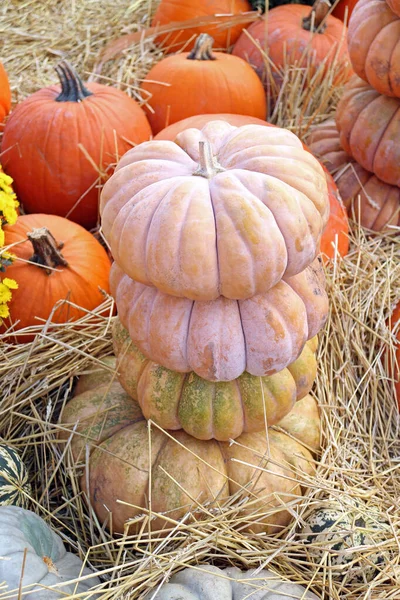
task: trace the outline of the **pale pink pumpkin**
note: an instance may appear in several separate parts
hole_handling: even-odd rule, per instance
[[[220,297],[213,301],[203,302],[170,296],[152,287],[133,281],[114,262],[110,276],[111,292],[115,298],[121,323],[128,329],[131,339],[142,352],[153,361],[173,371],[184,373],[193,371],[200,377],[209,381],[230,381],[240,376],[244,371],[257,376],[271,375],[283,369],[298,358],[306,342],[318,333],[326,321],[328,310],[328,299],[325,291],[323,271],[318,259],[302,273],[280,282],[264,294],[259,294],[249,299],[238,301]]]
[[[102,226],[115,260],[127,275],[138,282],[156,287],[167,294],[202,301],[216,300],[220,295],[230,299],[245,299],[269,290],[284,277],[290,277],[304,270],[317,257],[322,231],[329,217],[329,201],[325,174],[319,162],[303,148],[299,139],[287,130],[251,124],[238,127],[219,121],[210,121],[201,130],[193,128],[181,132],[174,141],[153,141],[140,144],[123,156],[114,174],[104,187],[101,197]]]

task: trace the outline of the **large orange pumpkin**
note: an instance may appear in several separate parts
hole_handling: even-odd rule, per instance
[[[18,282],[18,289],[12,291],[12,299],[9,305],[10,319],[4,319],[3,331],[12,324],[14,332],[26,327],[43,324],[51,317],[51,323],[61,323],[75,320],[96,307],[104,301],[102,290],[108,292],[109,284],[110,261],[105,250],[93,236],[79,225],[61,217],[41,214],[19,216],[16,225],[4,227],[6,245],[12,245],[11,251],[17,258],[6,270],[6,276]],[[28,342],[33,336],[15,334],[15,340]],[[60,304],[54,309],[56,303]]]
[[[56,85],[41,89],[17,105],[7,122],[1,146],[1,158],[4,169],[14,180],[15,191],[26,212],[56,214],[73,220],[88,228],[96,225],[98,217],[98,206],[99,192],[95,183],[110,174],[111,165],[134,144],[150,139],[151,131],[144,112],[135,101],[122,91],[102,84],[90,83],[85,86],[70,66],[62,62],[57,69],[62,88]]]
[[[339,19],[344,22],[346,15],[346,7],[347,9],[347,25],[348,23],[353,11],[356,4],[357,4],[358,0],[340,0],[337,4],[333,10],[331,14],[335,17]]]
[[[387,4],[396,15],[400,16],[400,0],[386,0]]]
[[[226,382],[209,382],[199,377],[194,373],[180,373],[167,369],[145,357],[132,342],[128,332],[116,318],[113,328],[114,351],[117,357],[117,368],[119,381],[129,395],[138,402],[146,419],[151,419],[165,429],[176,430],[182,429],[198,439],[214,439],[225,441],[236,438],[244,432],[257,432],[275,424],[290,412],[296,402],[308,394],[316,377],[316,364],[315,353],[318,339],[314,338],[307,343],[298,359],[280,372],[266,377],[256,377],[244,372],[239,378]]]
[[[11,92],[8,77],[4,67],[0,61],[0,132],[2,129],[2,125],[6,116],[7,116],[10,110],[11,106]]]
[[[400,226],[400,188],[384,183],[374,175],[363,168],[342,149],[336,125],[333,118],[314,127],[307,140],[311,151],[323,162],[334,177],[345,206],[355,219],[362,226],[375,231],[391,230],[392,226]]]
[[[154,135],[167,126],[190,116],[206,113],[233,113],[251,115],[261,119],[265,118],[267,109],[264,89],[253,69],[244,61],[229,54],[217,52],[212,53],[212,38],[206,34],[200,34],[193,51],[169,56],[160,61],[150,70],[141,86],[144,98],[148,98],[146,111]]]
[[[324,165],[323,166],[326,175],[329,195],[330,213],[329,219],[321,238],[320,248],[324,258],[334,258],[336,247],[338,252],[341,256],[345,256],[348,252],[349,246],[349,225],[346,211],[344,207],[337,187],[331,175]],[[200,129],[210,121],[217,119],[227,122],[235,126],[239,126],[252,123],[272,127],[273,125],[257,118],[243,115],[221,114],[205,114],[187,118],[177,122],[160,131],[154,138],[155,139],[174,141],[178,134],[188,128],[194,127]],[[306,150],[311,151],[304,143],[303,146]]]
[[[256,70],[267,89],[269,95],[274,99],[276,95],[268,80],[265,65],[265,58],[259,48],[264,50],[272,64],[272,72],[277,89],[281,87],[282,77],[282,70],[287,66],[309,67],[308,71],[310,78],[315,74],[315,70],[323,64],[328,69],[332,64],[336,64],[335,77],[335,83],[341,84],[349,78],[352,72],[347,46],[346,37],[347,29],[341,21],[332,16],[327,16],[330,7],[323,0],[316,2],[310,14],[310,7],[296,4],[289,4],[276,7],[242,33],[233,50],[233,54],[248,61]]]
[[[245,370],[252,375],[264,376],[278,372],[298,358],[307,340],[315,336],[324,325],[328,314],[328,302],[323,271],[318,260],[301,273],[281,281],[267,292],[241,301],[231,300],[221,297],[209,302],[194,302],[186,298],[179,298],[167,295],[152,287],[137,283],[131,279],[114,263],[110,277],[111,291],[116,301],[118,312],[122,323],[129,330],[132,340],[148,358],[174,371],[183,372],[193,371],[200,377],[210,381],[229,381],[239,377]]]
[[[344,150],[354,158],[360,165],[386,183],[400,187],[400,99],[381,95],[368,84],[355,75],[346,86],[344,93],[338,105],[336,115],[336,122],[340,135],[340,143]]]
[[[94,373],[82,376],[75,391],[75,396],[66,406],[60,418],[63,427],[59,435],[61,441],[70,439],[74,468],[88,466],[81,479],[81,487],[88,495],[99,520],[114,532],[123,532],[126,524],[130,533],[138,532],[143,525],[136,518],[150,510],[152,518],[147,523],[152,530],[164,529],[164,533],[176,524],[170,520],[178,520],[190,511],[197,520],[208,514],[211,507],[217,509],[233,494],[244,495],[252,501],[240,509],[241,526],[255,533],[263,532],[276,533],[289,524],[293,514],[282,507],[287,501],[292,505],[302,499],[304,474],[311,476],[315,469],[311,452],[319,448],[320,422],[317,405],[311,396],[307,396],[295,404],[293,418],[285,418],[281,425],[290,435],[270,427],[267,432],[242,434],[234,443],[198,440],[182,431],[167,434],[155,427],[149,428],[138,406],[117,382],[111,383],[112,371],[107,377],[98,369]],[[107,366],[115,369],[115,363],[108,358]],[[203,512],[200,505],[214,503]]]
[[[390,9],[385,0],[359,0],[355,8],[349,25],[348,36],[349,53],[355,73],[381,94],[388,96],[400,97],[400,18]]]
[[[303,148],[299,139],[288,130],[252,125],[235,127],[221,121],[211,121],[202,130],[188,129],[177,136],[176,143],[160,140],[144,143],[125,154],[113,175],[103,188],[101,202],[103,231],[110,244],[114,259],[126,274],[135,281],[156,287],[167,294],[203,301],[213,300],[221,296],[233,299],[244,299],[267,291],[282,279],[296,274],[305,269],[318,254],[321,234],[329,216],[329,202],[325,174],[319,162]]]
[[[161,0],[152,21],[151,26],[166,25],[172,22],[186,21],[206,16],[218,15],[237,14],[251,10],[251,6],[247,0],[179,0]],[[238,25],[227,27],[222,23],[201,28],[195,27],[163,35],[157,36],[156,43],[162,44],[171,51],[176,52],[182,49],[189,51],[194,47],[194,38],[203,32],[213,36],[216,48],[225,49],[234,44],[245,25]]]

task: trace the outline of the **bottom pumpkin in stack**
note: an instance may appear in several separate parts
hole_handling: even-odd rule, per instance
[[[202,518],[201,504],[217,510],[231,496],[242,491],[248,500],[239,511],[243,526],[249,531],[275,533],[286,527],[291,520],[291,513],[282,506],[286,503],[292,506],[302,498],[308,478],[313,475],[315,468],[313,454],[319,448],[320,426],[319,410],[315,401],[309,394],[296,403],[292,413],[274,427],[262,432],[242,434],[234,443],[195,439],[183,431],[166,432],[155,426],[149,427],[138,406],[115,379],[115,359],[111,357],[104,361],[104,369],[81,377],[75,389],[75,395],[65,408],[60,418],[63,428],[59,435],[60,442],[71,439],[71,448],[75,466],[84,468],[89,450],[88,471],[82,473],[81,484],[101,522],[112,528],[113,532],[123,532],[126,524],[130,520],[130,533],[138,531],[143,523],[139,517],[148,511],[153,515],[150,524],[152,530],[166,529],[189,512],[195,513],[196,519]]]
[[[350,214],[364,227],[374,231],[389,231],[392,226],[400,226],[400,188],[384,182],[361,166],[348,154],[344,151],[340,143],[340,137],[334,119],[330,119],[313,128],[307,140],[308,146],[312,152],[327,168],[334,178],[343,201]]]

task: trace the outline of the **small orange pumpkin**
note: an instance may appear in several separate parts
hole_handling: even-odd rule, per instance
[[[263,119],[266,115],[266,101],[263,87],[254,71],[245,61],[226,53],[212,52],[213,38],[206,34],[202,34],[197,38],[194,50],[166,57],[154,66],[147,75],[141,87],[144,98],[148,98],[146,111],[154,135],[167,126],[187,117],[207,113],[230,113],[245,114]]]
[[[4,227],[6,245],[12,245],[10,249],[16,257],[12,265],[6,268],[6,276],[18,282],[18,289],[12,291],[12,299],[9,305],[10,317],[6,319],[0,331],[4,332],[7,327],[13,325],[13,331],[46,322],[51,314],[51,322],[58,323],[75,320],[105,301],[103,290],[108,293],[109,283],[110,261],[103,247],[92,235],[80,226],[64,218],[52,215],[33,214],[19,217],[15,225]],[[15,340],[26,342],[33,339],[33,335],[16,335]],[[62,303],[53,311],[55,303],[68,299],[69,303]]]
[[[166,25],[172,22],[186,21],[205,16],[235,14],[251,11],[251,6],[247,0],[179,0],[161,0],[158,6],[151,25]],[[174,52],[181,50],[190,51],[194,46],[194,38],[203,32],[213,36],[216,48],[225,49],[235,43],[245,25],[238,25],[227,27],[216,24],[200,30],[196,27],[162,35],[157,36],[156,43],[165,45],[168,49]]]
[[[62,87],[55,85],[44,88],[36,92],[16,106],[6,124],[1,145],[3,170],[13,178],[15,191],[26,212],[33,213],[50,213],[69,218],[88,228],[94,227],[98,219],[98,209],[99,191],[96,186],[97,181],[108,176],[118,158],[135,144],[149,139],[151,134],[150,126],[143,111],[135,101],[122,91],[112,87],[96,83],[89,83],[85,87],[75,71],[65,61],[56,68]]]
[[[374,88],[378,92],[387,96],[400,97],[400,17],[391,10],[385,0],[359,0],[355,8],[349,25],[348,36],[349,53],[355,73]]]
[[[2,125],[6,116],[7,116],[10,110],[11,106],[11,92],[8,77],[4,67],[0,61],[0,132],[2,129]]]

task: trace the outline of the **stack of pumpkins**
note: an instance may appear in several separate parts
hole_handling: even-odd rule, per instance
[[[316,127],[308,140],[311,151],[325,161],[326,166],[335,177],[341,196],[347,208],[352,208],[355,218],[365,227],[374,231],[395,230],[400,227],[400,0],[359,0],[354,9],[349,23],[348,38],[349,52],[355,74],[346,87],[336,113],[336,122],[332,119]]]
[[[297,476],[314,472],[312,453],[319,445],[319,415],[315,401],[308,393],[316,376],[316,336],[327,319],[328,304],[323,273],[318,258],[320,238],[329,216],[328,190],[324,170],[295,135],[286,130],[251,124],[235,127],[224,121],[209,121],[202,129],[190,128],[179,133],[175,142],[163,140],[146,141],[125,153],[101,194],[102,227],[114,259],[109,283],[119,312],[113,331],[119,384],[112,381],[113,359],[104,371],[80,380],[74,397],[64,410],[61,422],[74,424],[77,434],[71,441],[75,464],[86,461],[85,443],[92,447],[88,471],[81,480],[101,521],[108,520],[114,531],[123,531],[126,521],[150,509],[156,516],[151,525],[155,529],[206,502],[221,500],[241,489],[254,498],[252,509],[259,517],[249,521],[252,531],[275,531],[289,522],[290,516],[281,503],[292,502],[303,493]],[[278,422],[290,435],[269,428]],[[277,507],[265,518],[266,505]],[[156,424],[149,430],[144,419]]]

